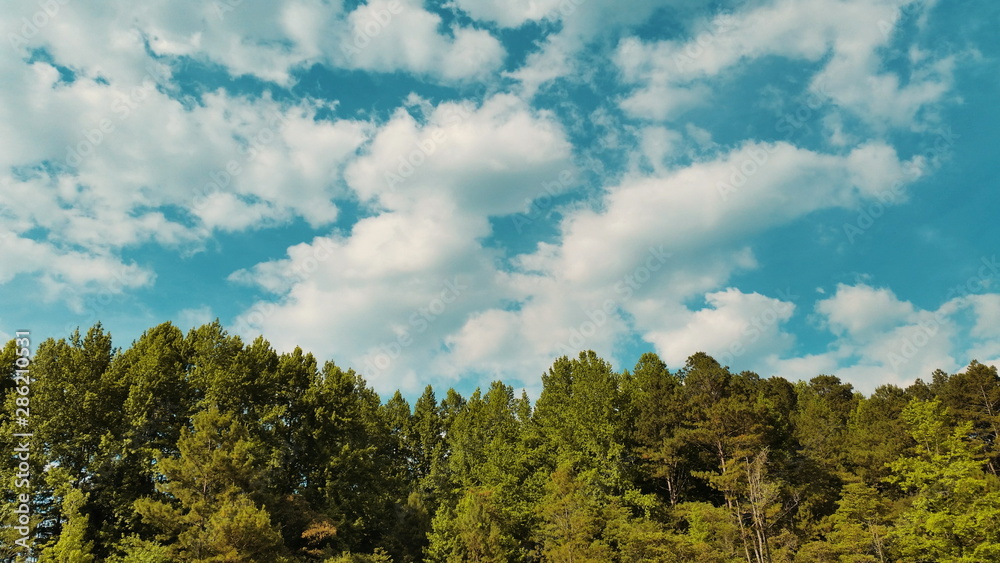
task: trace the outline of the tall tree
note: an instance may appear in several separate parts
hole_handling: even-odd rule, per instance
[[[973,360],[965,371],[951,376],[940,371],[935,372],[931,389],[942,403],[959,420],[972,422],[973,432],[970,436],[982,445],[988,470],[996,476],[1000,470],[1000,377],[995,366],[987,366]]]
[[[913,494],[911,505],[897,520],[893,530],[887,534],[902,559],[918,562],[958,562],[991,561],[1000,559],[1000,482],[992,475],[987,476],[979,455],[981,446],[968,438],[973,431],[973,423],[969,420],[952,429],[948,426],[946,412],[939,400],[927,401],[914,400],[901,413],[916,443],[914,454],[902,457],[892,464],[894,475],[889,478],[904,490]]]
[[[657,492],[671,505],[675,505],[680,501],[690,478],[688,462],[691,456],[690,445],[681,430],[685,412],[683,405],[682,379],[670,373],[666,366],[655,353],[646,353],[641,357],[629,379],[626,394],[630,401],[634,420],[632,437],[641,468],[640,482],[645,489]]]
[[[179,453],[178,457],[158,455],[156,465],[159,476],[157,488],[164,494],[163,500],[148,498],[136,501],[136,509],[147,523],[158,530],[158,539],[172,544],[172,558],[183,562],[236,561],[251,562],[276,562],[289,560],[282,538],[265,507],[257,505],[251,498],[259,483],[261,461],[247,430],[233,415],[222,412],[213,405],[195,414],[192,420],[192,429],[183,433],[177,444]]]

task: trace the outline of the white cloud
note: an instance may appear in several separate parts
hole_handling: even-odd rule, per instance
[[[456,0],[455,5],[467,13],[473,18],[484,21],[491,21],[505,27],[518,27],[529,21],[537,21],[545,19],[556,19],[561,15],[560,11],[565,12],[575,8],[580,1],[566,0]]]
[[[7,238],[2,280],[20,274],[40,277],[48,299],[62,299],[78,310],[81,294],[123,290],[151,284],[155,277],[146,265],[127,263],[117,257],[124,249],[152,243],[186,251],[198,250],[216,230],[241,230],[285,223],[300,217],[316,228],[331,224],[339,214],[333,199],[347,195],[341,170],[368,138],[370,125],[361,121],[316,119],[324,103],[302,101],[295,105],[282,105],[265,96],[253,100],[217,92],[204,95],[199,103],[186,106],[166,94],[169,74],[142,75],[111,67],[116,73],[85,66],[72,81],[63,80],[55,66],[39,59],[29,63],[14,50],[0,50],[0,70],[9,80],[0,85],[0,196],[14,204],[2,209]],[[46,32],[68,24],[75,16],[67,12],[51,22]]]
[[[450,359],[456,372],[486,366],[495,371],[514,362],[517,370],[544,369],[543,359],[591,347],[607,357],[614,357],[619,340],[630,332],[638,333],[672,361],[683,362],[697,341],[724,354],[734,342],[742,345],[741,359],[750,361],[786,350],[793,340],[778,327],[792,315],[789,300],[731,291],[718,292],[734,272],[758,266],[752,252],[742,243],[748,236],[798,219],[821,208],[855,205],[883,187],[902,181],[906,167],[886,145],[862,146],[845,155],[820,154],[781,143],[774,145],[748,143],[742,147],[690,165],[647,176],[631,176],[607,190],[597,205],[564,210],[558,243],[540,243],[534,253],[519,256],[515,262],[518,272],[503,279],[520,306],[515,311],[494,307],[470,317],[459,332],[449,337]],[[704,295],[712,308],[692,312],[682,303]],[[751,327],[749,336],[740,339],[746,323],[767,312],[767,327]],[[485,343],[476,335],[481,331],[488,334]],[[747,176],[734,182],[734,173]]]
[[[627,178],[618,186],[609,189],[598,210],[582,209],[567,216],[561,225],[562,242],[558,255],[549,265],[547,272],[559,272],[567,280],[609,279],[617,276],[651,245],[663,244],[672,251],[703,249],[714,243],[732,243],[743,237],[796,219],[816,210],[834,206],[849,206],[872,194],[904,180],[910,165],[900,161],[891,147],[880,144],[862,146],[843,156],[816,153],[786,144],[748,143],[737,149],[665,174]],[[587,258],[593,256],[604,257],[600,265]]]
[[[625,81],[637,85],[637,89],[621,101],[622,108],[634,116],[658,120],[670,119],[680,111],[710,100],[710,80],[755,60],[770,56],[818,62],[827,59],[822,69],[815,74],[810,87],[813,92],[869,122],[900,127],[916,127],[920,110],[940,100],[951,87],[953,58],[910,57],[912,68],[906,81],[884,68],[880,50],[889,44],[892,35],[885,30],[894,26],[902,7],[912,6],[919,11],[923,6],[916,0],[886,0],[875,2],[856,0],[780,0],[767,5],[753,5],[743,12],[717,15],[691,30],[690,38],[647,42],[632,38],[620,42],[615,58]]]
[[[498,273],[494,253],[481,247],[480,239],[491,233],[488,217],[505,215],[525,209],[530,201],[542,193],[541,186],[572,167],[564,134],[547,114],[535,112],[514,97],[501,95],[488,99],[479,107],[449,103],[432,107],[421,121],[402,110],[376,132],[370,146],[346,170],[347,183],[363,201],[373,204],[376,214],[356,222],[348,236],[324,238],[290,248],[288,259],[265,263],[233,274],[232,280],[256,284],[280,295],[280,303],[260,302],[234,322],[237,333],[260,331],[280,348],[300,345],[363,370],[377,389],[388,390],[437,377],[458,376],[459,372],[448,367],[449,360],[439,358],[438,345],[462,326],[473,312],[486,309],[504,296],[502,275]],[[440,364],[440,371],[419,374],[418,369]]]
[[[345,176],[352,188],[365,200],[375,200],[387,209],[399,210],[409,209],[430,197],[445,197],[464,211],[483,216],[501,216],[525,210],[530,201],[543,194],[542,181],[556,180],[562,171],[573,169],[568,161],[570,146],[562,130],[548,113],[535,113],[519,99],[509,95],[498,95],[484,101],[479,109],[467,104],[443,103],[432,110],[422,125],[405,110],[399,110],[374,138],[367,153],[348,167]]]
[[[834,295],[816,303],[816,312],[837,337],[826,353],[809,356],[807,365],[823,366],[823,372],[837,375],[864,392],[870,392],[882,384],[907,385],[919,377],[926,379],[936,368],[952,372],[961,367],[955,356],[969,352],[955,349],[959,334],[959,322],[954,316],[960,303],[956,300],[948,301],[935,311],[917,309],[912,303],[900,300],[891,290],[862,284],[851,285],[839,284]],[[788,373],[801,366],[801,361],[793,359],[772,359],[771,366],[778,373]]]
[[[875,332],[883,331],[888,327],[896,326],[913,315],[915,311],[912,304],[898,300],[891,290],[884,288],[876,289],[864,284],[852,286],[839,284],[835,294],[830,298],[820,301],[817,305],[817,311],[825,317],[832,331],[839,335],[846,335],[856,339],[863,338]]]
[[[374,0],[357,8],[347,16],[348,38],[336,50],[328,49],[327,56],[336,64],[340,66],[385,72],[400,70],[440,77],[452,81],[486,77],[500,65],[505,54],[502,45],[486,31],[467,28],[453,27],[451,31],[452,37],[440,36],[441,17],[423,9],[420,3],[401,0]]]
[[[537,12],[544,11],[544,15],[539,17],[558,21],[562,27],[557,33],[549,34],[529,56],[523,66],[507,74],[520,83],[520,94],[526,98],[531,98],[541,86],[555,79],[570,76],[584,77],[593,73],[592,65],[581,59],[581,54],[586,47],[615,36],[621,30],[640,23],[657,10],[665,7],[659,0],[643,0],[631,2],[625,10],[619,3],[596,0],[560,0],[557,9],[546,9],[550,4],[546,1],[536,3]],[[494,4],[493,0],[482,1],[466,0],[465,5],[476,5],[479,13],[486,14],[487,7]],[[524,12],[514,12],[509,19],[510,23],[524,17]]]
[[[968,296],[963,300],[970,304],[976,316],[976,321],[971,330],[971,335],[975,337],[984,339],[993,338],[1000,339],[1000,294],[987,294],[983,295],[974,295]]]
[[[965,295],[950,299],[935,310],[924,310],[898,298],[891,289],[874,287],[862,283],[853,285],[839,284],[834,295],[817,303],[814,310],[836,337],[825,352],[798,357],[782,357],[779,352],[761,361],[764,373],[777,375],[792,380],[805,378],[812,374],[835,374],[867,394],[883,383],[907,387],[917,378],[927,380],[936,368],[952,373],[962,370],[972,358],[991,365],[1000,364],[1000,333],[994,328],[1000,316],[1000,294]],[[970,327],[965,311],[971,311],[975,322]]]
[[[709,307],[684,314],[666,321],[670,329],[649,332],[645,338],[652,342],[665,362],[671,365],[682,365],[688,356],[697,351],[704,351],[713,356],[724,365],[757,366],[765,355],[784,353],[793,343],[794,337],[781,329],[781,324],[790,319],[796,307],[793,302],[765,296],[758,293],[744,293],[735,288],[729,288],[723,291],[706,294],[706,301]]]
[[[83,297],[89,294],[119,294],[126,290],[150,285],[155,279],[155,274],[150,269],[134,263],[126,263],[105,253],[90,253],[64,249],[47,242],[38,242],[7,231],[6,236],[0,237],[0,285],[10,282],[18,275],[36,276],[41,292],[31,292],[47,302],[62,300],[76,313],[83,312]]]
[[[26,42],[32,46],[45,46],[60,63],[86,75],[138,81],[151,61],[145,54],[145,45],[160,57],[185,57],[222,66],[233,76],[247,75],[290,87],[294,70],[317,63],[381,72],[405,71],[447,82],[486,77],[501,64],[505,52],[499,42],[485,31],[457,26],[443,34],[439,32],[440,17],[424,9],[417,0],[372,0],[347,13],[340,1],[298,0],[276,3],[242,3],[175,1],[158,0],[137,5],[116,3],[88,6],[86,10],[74,5],[62,7],[58,15]],[[38,9],[35,2],[23,0],[19,8],[9,10],[11,28],[20,24],[19,14],[29,15]],[[104,41],[93,41],[94,37],[108,38]]]
[[[182,330],[186,330],[189,328],[195,328],[210,323],[216,318],[212,311],[211,305],[203,305],[198,307],[182,309],[174,315],[174,324]]]
[[[625,338],[643,337],[674,365],[701,348],[743,368],[758,365],[795,378],[830,372],[863,384],[912,379],[971,354],[1000,357],[1000,303],[995,295],[955,298],[936,311],[921,310],[887,289],[842,285],[815,309],[835,338],[828,352],[794,358],[792,336],[783,329],[797,306],[781,292],[748,293],[729,286],[734,273],[760,267],[748,240],[771,229],[795,223],[820,210],[868,203],[893,186],[913,181],[928,168],[922,159],[903,161],[886,141],[858,139],[842,130],[856,116],[879,126],[909,127],[950,89],[952,60],[910,48],[907,81],[884,69],[882,54],[893,38],[878,22],[893,22],[903,1],[780,0],[698,23],[687,40],[618,42],[614,60],[633,92],[617,99],[630,116],[663,120],[711,98],[712,82],[752,61],[776,56],[820,65],[808,88],[844,109],[821,117],[835,147],[829,154],[781,143],[714,144],[725,136],[689,124],[624,126],[607,106],[582,117],[609,132],[601,149],[632,150],[624,174],[614,177],[595,167],[602,189],[593,199],[550,210],[560,218],[554,234],[527,253],[511,256],[483,245],[494,221],[528,210],[530,203],[575,187],[574,158],[591,159],[553,115],[527,103],[538,87],[558,77],[593,78],[584,57],[606,60],[603,47],[665,5],[649,0],[624,8],[612,2],[456,0],[456,6],[491,29],[541,21],[553,28],[510,76],[520,83],[516,94],[494,93],[494,76],[507,57],[503,45],[480,25],[448,25],[416,0],[374,0],[347,11],[338,1],[296,0],[275,4],[244,4],[219,14],[212,4],[173,3],[66,5],[27,45],[42,48],[76,75],[71,82],[43,58],[27,64],[25,49],[0,52],[0,196],[19,204],[0,209],[0,284],[24,275],[40,281],[44,296],[80,311],[87,295],[120,293],[155,282],[150,266],[121,259],[124,250],[150,244],[194,252],[219,232],[247,231],[302,220],[316,230],[330,227],[341,216],[336,200],[357,198],[364,210],[352,229],[288,247],[287,257],[238,270],[229,278],[270,292],[231,323],[245,337],[261,331],[280,349],[298,345],[366,373],[379,390],[416,390],[428,381],[477,375],[533,382],[555,356],[590,347],[612,358]],[[384,123],[322,118],[336,103],[300,99],[293,103],[216,91],[186,99],[172,80],[168,62],[184,57],[289,87],[295,71],[316,64],[384,73],[407,72],[422,80],[460,86],[480,80],[491,93],[481,100],[430,102],[415,94]],[[961,311],[975,314],[968,350],[955,350]],[[212,308],[206,305],[177,312],[179,323],[198,324],[211,320]],[[18,10],[31,14],[37,4],[22,1]]]

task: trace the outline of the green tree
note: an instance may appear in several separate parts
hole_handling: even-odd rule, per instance
[[[158,488],[164,495],[163,501],[149,498],[136,501],[136,509],[147,524],[159,530],[158,539],[174,546],[173,556],[176,560],[193,562],[224,561],[265,562],[286,560],[286,552],[279,532],[272,524],[265,508],[256,505],[249,497],[259,484],[259,460],[246,428],[233,417],[212,406],[192,417],[193,428],[182,435],[178,442],[179,457],[157,456],[156,469],[160,476]]]
[[[878,387],[871,396],[861,399],[849,418],[847,437],[845,443],[845,455],[851,473],[857,475],[868,485],[886,493],[888,488],[884,480],[890,475],[889,464],[904,454],[908,448],[913,447],[913,440],[901,415],[909,400],[903,390],[896,386],[886,385]]]
[[[384,537],[395,527],[399,499],[405,496],[405,475],[398,474],[399,463],[392,458],[395,449],[390,427],[383,417],[380,398],[354,370],[343,370],[328,361],[302,398],[304,413],[298,435],[302,445],[300,460],[304,469],[303,479],[297,490],[316,513],[327,519],[338,531],[330,546],[338,551],[367,554],[383,543]]]
[[[457,501],[442,504],[434,519],[434,532],[430,536],[429,552],[439,559],[464,557],[463,552],[481,557],[507,559],[527,545],[510,545],[514,538],[529,536],[528,513],[534,508],[525,501],[522,486],[528,470],[521,460],[521,432],[525,421],[519,417],[520,400],[514,398],[513,388],[495,381],[485,396],[477,389],[452,416],[446,438],[449,476],[457,491]],[[477,533],[470,525],[480,516],[489,520],[483,520],[483,528]]]
[[[889,479],[913,495],[910,507],[899,516],[893,529],[887,535],[902,559],[917,562],[955,562],[994,561],[1000,559],[1000,484],[995,477],[984,472],[978,444],[968,439],[974,427],[970,420],[953,429],[948,427],[946,411],[938,400],[926,401],[914,400],[904,409],[902,416],[916,442],[914,454],[902,457],[890,465],[894,473]]]
[[[506,521],[507,515],[498,507],[489,490],[477,489],[469,489],[460,499],[453,510],[443,505],[435,517],[427,551],[427,561],[438,563],[484,562],[498,562],[519,561],[518,541],[508,533],[510,526]]]
[[[793,418],[796,438],[802,447],[802,452],[830,471],[842,471],[844,467],[843,455],[845,450],[844,445],[848,431],[848,420],[858,401],[852,386],[841,382],[836,376],[821,375],[811,379],[808,384],[800,383],[797,389],[797,408]]]
[[[683,407],[682,380],[669,372],[663,362],[654,353],[646,353],[641,357],[628,381],[626,392],[630,400],[634,422],[632,440],[641,464],[639,480],[646,490],[654,491],[672,505],[677,505],[690,480],[689,460],[692,456],[689,443],[681,429],[685,412]]]
[[[966,371],[950,376],[940,370],[935,372],[931,388],[937,398],[948,408],[950,413],[959,420],[971,422],[974,427],[970,437],[982,445],[988,470],[996,476],[1000,467],[1000,377],[995,366],[987,366],[973,360]]]
[[[555,563],[603,563],[612,560],[612,550],[601,537],[605,524],[601,512],[602,507],[596,502],[594,491],[588,489],[588,485],[574,475],[572,468],[562,464],[552,475],[548,487],[548,493],[539,506],[541,525],[539,531],[541,556],[543,560]]]
[[[68,487],[64,492],[62,504],[62,513],[64,521],[60,535],[56,543],[42,552],[38,563],[92,563],[95,559],[93,552],[94,542],[87,539],[89,528],[89,517],[82,512],[87,499],[85,493],[78,489]]]
[[[620,375],[614,372],[609,364],[591,351],[581,352],[577,359],[559,358],[542,378],[543,388],[536,405],[526,438],[529,447],[536,450],[536,460],[542,480],[546,480],[558,466],[567,464],[575,468],[580,475],[606,489],[622,491],[628,486],[626,463],[626,433],[622,423],[624,400],[621,393]]]

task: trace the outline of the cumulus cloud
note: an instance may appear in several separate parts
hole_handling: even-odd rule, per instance
[[[184,254],[200,251],[218,235],[241,236],[278,226],[303,225],[312,232],[280,258],[234,266],[228,281],[261,291],[230,325],[248,338],[262,332],[282,350],[298,345],[361,371],[380,390],[417,390],[428,382],[500,377],[530,386],[556,356],[590,348],[611,359],[640,340],[676,366],[695,350],[706,350],[727,364],[795,378],[830,372],[863,385],[906,381],[938,367],[955,370],[957,358],[1000,358],[998,296],[961,290],[935,310],[923,310],[886,288],[842,284],[811,311],[831,340],[828,350],[801,355],[787,326],[808,307],[781,287],[757,292],[734,286],[737,274],[763,266],[753,247],[757,236],[802,223],[821,211],[905,202],[908,184],[928,174],[935,158],[909,157],[893,134],[930,124],[929,111],[949,94],[956,60],[908,45],[896,34],[902,11],[926,16],[929,4],[899,0],[810,0],[744,4],[738,12],[692,17],[700,3],[643,0],[623,9],[613,2],[460,0],[430,10],[416,0],[373,0],[348,7],[336,0],[294,0],[274,4],[164,2],[62,5],[34,34],[15,33],[0,62],[0,195],[18,204],[0,206],[0,284],[24,275],[39,282],[44,298],[80,313],[93,295],[117,295],[155,284],[154,264],[123,258],[145,245]],[[825,107],[819,120],[830,137],[820,148],[744,137],[706,123],[664,123],[711,99],[719,84],[760,61],[777,59],[809,65],[805,81],[777,94],[772,110],[809,92]],[[294,77],[316,65],[402,77],[415,91],[396,109],[344,114],[337,100],[298,96]],[[534,94],[560,77],[585,82],[606,99],[592,108],[547,104]],[[253,90],[184,88],[191,66],[219,78],[252,77]],[[507,30],[526,26],[542,35],[502,78],[495,75],[508,63]],[[172,310],[181,325],[211,320],[213,304]],[[527,217],[528,228],[539,232],[508,245],[510,220]],[[25,0],[2,19],[13,28],[39,7]],[[679,20],[666,36],[646,25],[652,15]],[[904,49],[906,56],[886,66],[887,49]],[[599,151],[621,153],[621,166]]]
[[[174,324],[182,330],[201,326],[212,322],[215,317],[209,305],[203,305],[198,307],[182,309],[176,313]]]
[[[787,300],[765,296],[758,293],[743,293],[735,288],[706,294],[707,307],[669,320],[671,327],[660,331],[653,331],[646,337],[654,344],[664,360],[671,365],[682,365],[688,356],[695,351],[704,351],[712,355],[724,365],[749,367],[761,364],[763,356],[785,353],[794,341],[794,336],[782,330],[781,325],[790,319],[796,308],[791,295],[782,296]]]
[[[338,66],[386,72],[401,70],[438,77],[445,80],[454,81],[486,77],[501,65],[505,52],[500,42],[486,31],[472,28],[452,27],[450,36],[441,35],[438,30],[442,24],[441,17],[423,9],[421,3],[402,0],[374,0],[357,8],[347,16],[347,36],[337,50],[327,48],[327,57]]]
[[[656,0],[641,0],[629,3],[628,9],[622,9],[618,3],[586,0],[561,0],[554,6],[548,1],[528,3],[532,19],[553,21],[560,24],[559,32],[548,35],[528,57],[523,65],[506,74],[518,82],[521,95],[530,99],[544,85],[559,78],[570,77],[579,78],[591,74],[593,62],[587,63],[583,57],[586,47],[608,40],[622,30],[641,23],[658,10],[664,8],[663,3]],[[461,5],[490,20],[494,5],[499,4],[494,0],[465,0]],[[515,9],[505,22],[510,24],[529,20],[528,12]]]
[[[619,44],[616,60],[625,81],[636,85],[635,90],[621,100],[621,107],[634,116],[657,120],[673,119],[681,111],[710,100],[711,80],[769,56],[825,63],[813,77],[810,86],[812,92],[868,122],[881,126],[919,127],[921,110],[940,100],[951,88],[954,61],[953,57],[911,56],[908,80],[884,68],[881,50],[890,44],[893,29],[903,9],[922,11],[926,6],[917,0],[854,1],[826,0],[783,0],[765,5],[752,5],[743,11],[718,14],[692,29],[688,38],[647,41],[629,37]]]
[[[455,5],[475,19],[494,22],[504,27],[518,27],[529,21],[539,21],[545,19],[556,19],[560,14],[560,7],[565,6],[562,11],[567,12],[572,8],[576,8],[576,3],[569,0],[517,0],[504,2],[500,0],[456,0]]]
[[[755,233],[797,220],[816,210],[863,201],[880,188],[902,181],[910,164],[900,161],[892,149],[884,145],[863,146],[843,155],[820,154],[781,143],[773,145],[751,143],[705,160],[652,175],[635,175],[607,189],[597,205],[565,210],[558,243],[540,243],[535,252],[518,256],[515,272],[503,279],[520,305],[514,310],[495,307],[475,314],[448,340],[453,364],[466,370],[485,365],[497,370],[516,356],[519,370],[527,370],[530,363],[587,347],[613,358],[622,338],[634,331],[673,362],[682,363],[696,344],[749,362],[785,351],[794,340],[779,327],[790,318],[795,306],[788,297],[745,294],[735,289],[718,291],[735,272],[758,267],[752,251],[741,242]],[[710,307],[693,312],[683,303],[704,296]],[[485,344],[476,337],[480,330],[491,335]]]
[[[151,61],[145,56],[147,49],[159,58],[188,58],[223,67],[233,76],[250,76],[284,86],[292,85],[294,72],[317,63],[380,72],[413,72],[445,83],[483,77],[500,66],[505,52],[501,44],[485,30],[456,26],[441,34],[441,18],[415,0],[373,0],[347,11],[341,1],[299,0],[278,3],[168,2],[160,0],[137,5],[110,3],[83,9],[70,5],[64,7],[39,30],[26,39],[16,34],[18,48],[45,47],[59,61],[84,75],[139,79]],[[29,16],[39,8],[35,2],[23,1],[9,13]],[[107,41],[93,41],[93,37],[107,37]]]
[[[18,274],[40,275],[49,298],[63,298],[78,310],[81,294],[132,289],[152,284],[155,276],[148,266],[120,260],[121,250],[151,243],[187,252],[199,250],[216,231],[237,231],[284,224],[299,218],[316,227],[329,225],[339,217],[334,198],[348,194],[342,180],[342,168],[368,138],[370,126],[362,121],[317,119],[328,103],[303,100],[293,104],[276,102],[267,95],[251,99],[218,91],[204,94],[196,104],[177,99],[169,68],[154,60],[134,57],[135,52],[144,53],[139,35],[110,33],[110,43],[80,54],[67,47],[58,32],[88,16],[65,7],[32,41],[51,50],[49,56],[26,57],[23,50],[5,49],[0,52],[0,70],[8,79],[0,88],[0,192],[6,201],[19,202],[0,209],[9,238],[5,244],[4,280]],[[103,54],[108,55],[107,66],[94,66]],[[94,49],[119,50],[98,54]]]
[[[261,302],[241,316],[246,331],[261,330],[279,346],[303,345],[363,368],[373,383],[383,390],[410,384],[433,374],[417,374],[415,366],[431,365],[438,356],[436,343],[460,328],[468,315],[504,296],[497,289],[498,273],[493,252],[483,248],[480,240],[491,232],[489,217],[506,215],[524,209],[540,192],[542,184],[572,166],[566,137],[549,115],[532,110],[516,98],[502,95],[485,100],[480,107],[445,102],[432,108],[423,120],[401,110],[377,131],[365,152],[346,169],[347,183],[361,199],[374,205],[375,214],[357,221],[349,235],[323,238],[290,248],[287,259],[264,263],[234,274],[231,279],[258,285],[281,295],[281,303]],[[459,375],[442,367],[441,375]]]
[[[955,350],[960,324],[955,316],[960,301],[952,299],[936,310],[923,310],[897,297],[893,291],[861,283],[853,285],[840,284],[833,295],[818,302],[815,307],[817,315],[836,337],[829,347],[828,352],[807,357],[780,359],[777,354],[766,363],[777,374],[790,374],[806,365],[822,369],[821,373],[831,373],[853,383],[862,391],[870,392],[882,384],[906,385],[919,377],[926,378],[936,369],[952,371],[962,368],[955,356],[970,350]]]

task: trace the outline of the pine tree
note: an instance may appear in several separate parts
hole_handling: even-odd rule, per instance
[[[600,538],[606,524],[602,517],[602,508],[595,499],[595,492],[574,475],[572,468],[564,464],[553,473],[547,487],[548,493],[538,508],[541,519],[539,534],[541,556],[543,560],[555,563],[604,563],[612,559],[612,549]]]
[[[192,417],[193,428],[182,435],[178,442],[179,457],[158,456],[156,466],[160,476],[158,488],[165,495],[164,500],[148,498],[136,501],[136,509],[146,523],[159,530],[158,539],[174,546],[173,556],[176,560],[193,562],[222,561],[266,562],[286,560],[287,556],[279,531],[272,525],[268,512],[250,499],[259,484],[259,457],[246,429],[232,415],[224,413],[213,405]]]

